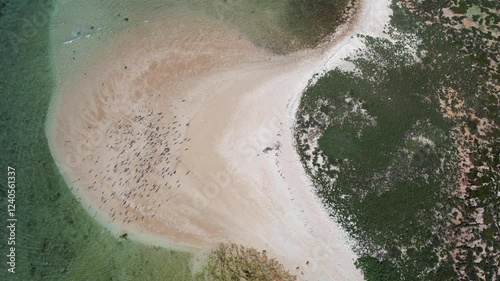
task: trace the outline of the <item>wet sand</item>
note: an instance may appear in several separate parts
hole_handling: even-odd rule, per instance
[[[350,248],[343,232],[330,218],[317,198],[300,162],[293,143],[294,115],[302,92],[313,74],[323,71],[326,64],[335,64],[342,45],[358,46],[347,35],[321,50],[309,51],[286,56],[276,56],[253,45],[239,32],[210,19],[187,18],[171,29],[164,28],[158,22],[126,30],[117,35],[111,48],[93,54],[90,61],[60,82],[50,113],[47,130],[51,151],[63,175],[75,194],[95,217],[117,234],[127,233],[129,237],[148,243],[201,253],[209,250],[218,243],[229,241],[266,251],[271,257],[275,257],[302,280],[362,280],[361,273],[353,266],[356,256]]]

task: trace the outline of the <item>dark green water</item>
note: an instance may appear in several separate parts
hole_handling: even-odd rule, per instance
[[[313,48],[329,35],[338,25],[342,23],[346,5],[351,1],[347,0],[275,0],[271,1],[267,0],[210,0],[216,11],[216,17],[236,26],[257,45],[267,48],[277,53],[286,53],[296,51],[305,48]]]

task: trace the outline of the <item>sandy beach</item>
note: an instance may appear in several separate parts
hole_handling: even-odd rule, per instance
[[[293,142],[295,114],[302,92],[313,75],[335,67],[350,68],[342,59],[363,45],[355,34],[382,36],[383,27],[389,18],[388,0],[363,2],[356,22],[334,36],[331,42],[320,48],[284,56],[277,56],[252,44],[237,30],[212,19],[199,17],[185,18],[170,30],[154,22],[118,32],[107,48],[93,52],[88,61],[80,68],[62,76],[50,110],[47,131],[51,151],[66,181],[74,193],[96,218],[118,235],[127,233],[128,237],[147,243],[203,254],[221,242],[231,242],[264,250],[302,280],[363,280],[362,273],[353,265],[357,257],[351,249],[346,235],[330,217],[314,193],[314,189],[304,171]]]

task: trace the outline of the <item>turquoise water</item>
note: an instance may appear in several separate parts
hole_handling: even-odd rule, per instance
[[[7,231],[2,231],[0,235],[0,253],[2,260],[0,271],[0,280],[192,280],[189,266],[190,254],[150,247],[113,236],[93,219],[75,199],[60,176],[49,151],[44,130],[44,124],[54,84],[49,54],[49,31],[56,23],[50,23],[49,16],[56,5],[47,0],[30,0],[2,1],[0,3],[0,85],[2,101],[0,116],[0,156],[1,181],[0,200],[1,225],[6,225],[7,211],[6,189],[7,166],[14,167],[16,172],[16,254],[15,274],[7,273]],[[277,52],[284,52],[311,46],[319,42],[326,33],[323,28],[319,34],[305,33],[305,27],[313,28],[331,20],[328,16],[319,18],[311,17],[311,13],[322,11],[321,1],[311,7],[295,1],[235,1],[201,1],[202,12],[239,27],[256,43]],[[133,4],[139,1],[114,1],[105,3],[118,11],[133,12]],[[84,23],[80,28],[82,32],[93,23]],[[337,9],[346,1],[339,1]],[[173,4],[165,1],[165,5]]]

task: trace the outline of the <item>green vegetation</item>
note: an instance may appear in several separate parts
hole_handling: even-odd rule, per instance
[[[448,4],[434,1],[409,1],[412,5],[394,1],[391,25],[388,29],[392,40],[362,37],[368,47],[347,60],[356,65],[356,71],[332,70],[307,89],[301,101],[296,131],[296,139],[303,162],[316,185],[318,195],[323,198],[338,220],[359,243],[357,250],[362,257],[357,264],[364,271],[366,280],[397,280],[396,275],[402,280],[456,280],[460,278],[475,280],[483,273],[487,281],[496,278],[494,257],[498,254],[498,217],[494,207],[498,202],[498,152],[498,89],[498,70],[493,62],[497,61],[492,43],[486,39],[492,33],[484,32],[495,26],[465,29],[446,28],[441,23],[454,24],[440,12]],[[473,167],[468,175],[467,197],[459,193],[461,166],[464,160],[458,152],[470,148],[474,166],[484,165],[481,171]],[[491,3],[479,4],[482,18],[498,18],[489,8]],[[458,243],[471,243],[465,250],[475,248],[464,256],[452,254]],[[455,224],[450,223],[453,207],[461,211],[464,219]],[[475,221],[484,208],[484,222],[489,228],[482,233]],[[469,13],[470,3],[456,3],[460,13]],[[464,228],[476,238],[470,241],[462,240],[461,232]],[[477,141],[464,140],[463,135],[470,131]],[[463,16],[457,15],[456,24],[462,24]],[[468,277],[459,276],[462,267]],[[493,44],[499,45],[497,36]]]
[[[387,261],[380,261],[375,258],[371,257],[362,257],[357,260],[356,267],[361,268],[365,275],[365,280],[370,281],[397,281],[401,279],[397,271],[391,263]]]
[[[466,1],[462,0],[460,0],[458,6],[451,7],[452,11],[453,11],[458,14],[465,14],[467,11],[467,5]]]

